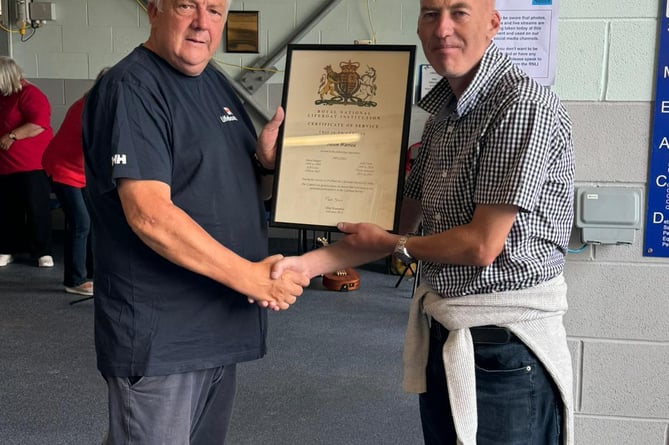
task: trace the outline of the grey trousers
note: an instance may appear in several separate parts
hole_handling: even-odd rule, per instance
[[[236,365],[228,365],[223,367],[166,376],[149,376],[133,378],[119,377],[107,378],[109,411],[109,429],[103,445],[224,445],[227,433],[235,394],[236,380]]]

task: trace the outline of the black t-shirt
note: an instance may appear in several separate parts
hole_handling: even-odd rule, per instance
[[[255,131],[245,111],[224,77],[215,67],[208,66],[200,76],[192,77],[181,74],[152,52],[140,46],[105,74],[89,94],[84,112],[83,131],[87,184],[87,200],[92,215],[95,263],[95,336],[99,370],[106,376],[164,375],[214,367],[259,358],[265,354],[266,311],[247,302],[246,297],[210,279],[177,266],[154,252],[133,233],[126,221],[116,189],[116,180],[120,178],[162,181],[170,186],[172,200],[219,242],[242,257],[256,261],[268,256],[266,218],[252,158],[255,148]]]

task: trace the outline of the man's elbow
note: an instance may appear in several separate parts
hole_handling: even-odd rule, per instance
[[[501,250],[494,247],[484,245],[480,245],[471,253],[471,264],[480,267],[488,267],[494,262],[501,252]]]
[[[139,212],[126,212],[126,220],[131,230],[141,239],[145,241],[148,239],[152,238],[152,234],[156,233],[158,222],[156,219],[146,214]]]

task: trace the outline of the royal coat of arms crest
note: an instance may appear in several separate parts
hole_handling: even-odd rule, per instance
[[[325,72],[321,77],[320,83],[318,89],[319,99],[315,101],[315,105],[354,105],[368,107],[377,107],[377,102],[371,100],[376,94],[377,89],[376,84],[376,70],[372,67],[368,66],[366,71],[361,75],[357,72],[360,67],[360,63],[349,60],[348,62],[341,61],[339,65],[340,71],[336,72],[330,64],[324,67]]]

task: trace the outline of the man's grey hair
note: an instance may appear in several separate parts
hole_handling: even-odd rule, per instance
[[[147,4],[152,3],[154,4],[159,11],[162,11],[163,0],[147,0]],[[232,3],[232,0],[227,0],[226,3],[226,9],[225,13],[226,19]]]
[[[21,69],[11,57],[4,56],[0,56],[0,95],[5,96],[9,96],[17,93],[22,90],[22,85],[21,81],[23,78],[23,74]]]

